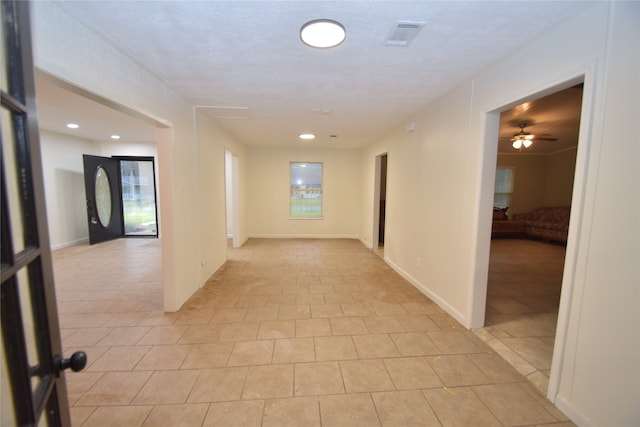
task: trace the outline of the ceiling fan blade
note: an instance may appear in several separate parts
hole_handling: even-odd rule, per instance
[[[557,138],[547,137],[540,136],[540,137],[537,136],[533,138],[534,140],[549,141],[555,141],[559,140]]]

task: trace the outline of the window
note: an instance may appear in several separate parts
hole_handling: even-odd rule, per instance
[[[157,217],[154,157],[120,157],[121,175],[121,188],[123,204],[124,234],[128,236],[158,236],[157,227]]]
[[[514,173],[515,172],[513,167],[498,167],[496,171],[494,195],[494,208],[501,208],[503,209],[509,207],[511,202],[511,196],[513,191]]]
[[[290,162],[290,218],[322,218],[322,175],[323,163],[312,163]]]

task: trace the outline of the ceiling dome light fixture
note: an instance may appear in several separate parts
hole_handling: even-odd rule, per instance
[[[299,135],[299,138],[305,140],[311,140],[315,139],[315,135],[310,133],[303,133]]]
[[[317,48],[331,48],[339,45],[345,40],[346,34],[345,28],[337,21],[326,19],[318,19],[310,21],[303,25],[300,31],[300,38],[306,45]]]

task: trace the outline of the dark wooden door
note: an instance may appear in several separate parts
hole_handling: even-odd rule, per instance
[[[54,426],[69,426],[70,420],[63,369],[70,367],[77,371],[86,365],[86,354],[79,352],[69,359],[63,359],[55,296],[54,282],[45,208],[45,201],[37,120],[29,19],[29,2],[16,0],[2,0],[0,13],[2,29],[2,79],[0,79],[1,111],[0,192],[1,209],[0,216],[1,298],[2,360],[0,364],[0,377],[11,392],[2,394],[2,424],[25,426],[45,425]]]
[[[87,209],[89,236],[90,245],[123,237],[124,232],[119,164],[119,160],[111,158],[87,155],[83,155],[84,173]]]

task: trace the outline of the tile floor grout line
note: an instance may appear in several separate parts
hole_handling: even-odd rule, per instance
[[[293,336],[286,339],[306,339],[307,356],[292,356],[288,364],[293,365],[292,398],[300,398],[305,396],[295,396],[296,374],[298,366],[302,363],[321,363],[334,361],[340,369],[342,396],[348,395],[342,365],[350,360],[346,354],[320,361],[319,342],[324,339],[338,339],[347,338],[356,357],[355,361],[362,361],[364,347],[355,347],[354,336],[363,335],[386,337],[391,342],[394,355],[388,354],[377,356],[376,351],[365,356],[382,362],[392,387],[390,393],[397,393],[407,391],[398,389],[397,378],[392,377],[386,361],[417,357],[425,361],[431,368],[430,358],[441,356],[462,356],[466,362],[482,373],[484,378],[483,385],[494,386],[498,391],[503,383],[498,376],[495,381],[485,373],[479,364],[482,359],[471,357],[475,355],[490,354],[500,358],[497,352],[484,341],[475,342],[471,336],[448,318],[442,311],[433,306],[421,295],[416,295],[414,290],[401,279],[394,276],[385,277],[375,273],[378,277],[377,282],[367,276],[370,268],[381,267],[388,271],[384,266],[363,266],[348,272],[332,260],[326,262],[327,269],[309,258],[292,266],[286,261],[279,261],[276,267],[269,267],[269,258],[261,258],[257,252],[246,252],[238,259],[244,259],[242,266],[245,272],[240,276],[237,271],[227,270],[226,274],[208,280],[200,293],[195,295],[190,306],[185,306],[190,311],[172,316],[160,312],[157,307],[151,307],[159,301],[157,297],[141,295],[139,291],[130,292],[131,298],[139,298],[140,304],[136,305],[135,301],[128,305],[135,310],[145,310],[143,315],[131,316],[131,320],[124,320],[117,322],[110,320],[119,316],[128,317],[125,311],[108,313],[109,319],[102,319],[102,326],[107,325],[110,332],[102,338],[103,343],[113,342],[119,345],[108,348],[123,347],[127,340],[116,335],[121,333],[126,334],[125,327],[142,325],[156,331],[155,337],[140,338],[141,344],[137,342],[132,346],[147,345],[152,355],[155,348],[169,349],[175,345],[191,345],[191,348],[178,364],[175,371],[181,371],[196,345],[189,341],[197,339],[197,327],[193,326],[202,318],[210,316],[208,325],[217,324],[221,329],[234,324],[241,325],[255,324],[256,330],[255,342],[267,340],[272,340],[272,349],[269,360],[255,366],[274,366],[276,354],[275,348],[276,340],[265,335],[258,337],[261,327],[266,331],[271,328],[285,327],[285,324],[273,324],[267,323],[273,316],[273,309],[269,310],[259,308],[272,305],[276,299],[268,295],[285,295],[292,291],[293,300],[289,297],[277,299],[275,313],[276,321],[284,320],[283,307],[302,302],[312,302],[316,305],[314,314],[311,313],[311,304],[306,304],[308,316],[295,315],[296,319],[317,320],[316,326],[324,325],[328,333],[323,333],[318,329],[310,329],[306,338],[297,336],[300,332],[299,327],[305,322],[293,321]],[[413,356],[410,350],[406,355],[401,352],[401,343],[396,339],[406,334],[419,334],[429,340],[437,354],[432,355],[422,353],[418,356]],[[449,332],[463,332],[478,348],[470,352],[466,350],[459,352],[448,344],[446,349],[448,353],[442,353],[440,341],[433,341],[434,334],[440,334],[444,339]],[[238,305],[244,306],[243,317],[236,322],[211,323],[219,310],[232,308],[241,309]],[[393,319],[397,326],[391,327],[382,325],[373,328],[373,323],[366,323],[362,314],[354,316],[367,306],[371,311],[365,315],[371,318]],[[412,316],[420,313],[425,316],[424,321],[434,322],[435,329],[414,330],[411,318],[402,316]],[[223,352],[224,360],[220,369],[227,369],[239,336],[231,342],[213,338],[212,342],[231,344],[230,350]],[[162,339],[163,326],[187,325],[181,330],[173,331],[178,336],[175,344],[170,343],[171,339]],[[173,362],[152,362],[152,356],[142,355],[131,368],[132,372],[146,360],[150,363],[159,363],[160,372],[164,370],[165,364]],[[329,260],[329,251],[313,249],[304,253],[304,257],[317,256]],[[542,401],[535,400],[535,405],[559,420],[552,411],[553,407],[544,405]],[[365,260],[354,253],[348,256],[350,262],[357,263]],[[381,421],[378,407],[373,399],[373,392],[367,392],[376,409],[377,419]],[[344,319],[361,319],[365,329],[360,329],[356,322],[342,321]],[[276,247],[281,247],[282,256],[287,256],[286,245],[281,242],[276,242]],[[376,293],[382,289],[393,297],[390,301],[385,295],[377,298]],[[546,327],[551,319],[540,318],[538,328]],[[240,388],[240,396],[244,395],[247,382],[246,374]],[[423,397],[437,418],[442,419],[431,404],[423,393]],[[422,307],[406,305],[419,299],[423,303]],[[444,384],[438,372],[434,371],[433,375],[440,383]],[[522,387],[528,396],[535,389]],[[193,383],[196,384],[203,372],[202,367]],[[318,400],[318,409],[321,415],[321,396],[316,396]],[[195,389],[192,387],[187,396],[186,405]],[[519,374],[523,384],[530,384],[524,376]],[[113,294],[109,291],[100,297],[111,298]],[[315,245],[323,244],[319,242],[309,241],[304,244]],[[210,402],[202,424],[210,411],[212,403]],[[347,315],[345,304],[355,304],[348,307],[351,315]],[[412,336],[406,335],[407,339],[417,339],[418,335]],[[381,301],[373,306],[379,311],[373,311],[371,303]],[[265,404],[263,399],[261,406],[264,414]],[[129,280],[130,286],[135,286],[134,280]],[[407,390],[427,390],[413,387]],[[68,299],[72,299],[68,291],[65,291]],[[82,391],[82,397],[91,387]],[[95,325],[91,327],[96,330],[101,327]],[[118,310],[125,310],[124,306],[119,306]],[[532,298],[533,304],[540,300]],[[73,312],[74,304],[68,306]],[[236,402],[246,402],[241,398]],[[508,384],[517,384],[514,380]],[[246,366],[247,373],[251,366]],[[92,415],[81,415],[87,418]],[[306,291],[306,297],[301,293]],[[82,338],[79,333],[76,338]]]

